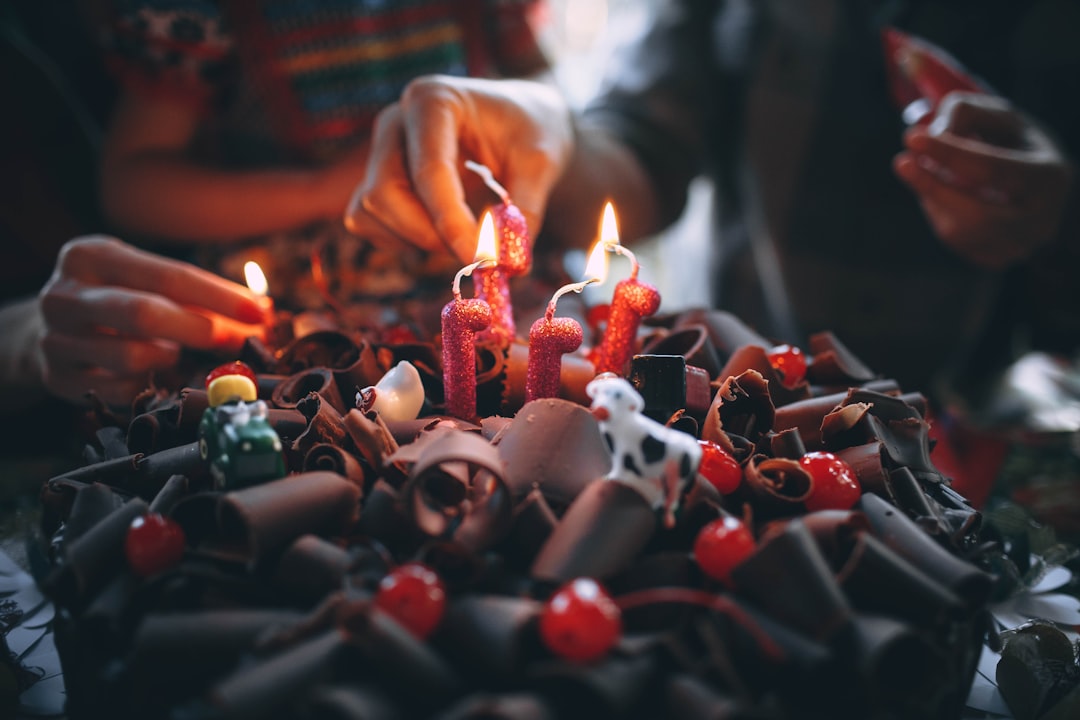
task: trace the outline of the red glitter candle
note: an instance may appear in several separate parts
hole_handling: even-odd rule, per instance
[[[516,335],[516,327],[510,295],[508,277],[500,266],[479,269],[474,272],[477,297],[482,299],[489,305],[491,312],[491,323],[489,328],[481,333],[479,339],[484,340],[493,339],[502,344],[508,344],[513,341]]]
[[[625,375],[631,357],[635,349],[638,331],[642,318],[655,314],[659,308],[661,299],[659,292],[654,286],[638,280],[639,265],[633,253],[619,244],[618,234],[613,207],[607,203],[601,225],[601,241],[608,250],[628,257],[632,266],[630,277],[617,283],[611,304],[605,332],[600,345],[594,349],[592,357],[597,373],[610,372],[620,375]]]

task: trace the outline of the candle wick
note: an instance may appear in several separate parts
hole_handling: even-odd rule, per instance
[[[611,251],[617,254],[627,257],[631,263],[631,270],[630,279],[637,281],[639,269],[639,264],[634,253],[619,243],[615,242],[609,246]]]
[[[571,292],[579,293],[588,285],[595,282],[600,282],[600,278],[590,278],[581,282],[568,284],[563,286],[556,291],[549,303],[545,314],[545,318],[550,321],[553,317],[555,312],[558,299],[562,296]]]
[[[495,265],[496,261],[492,258],[482,258],[460,269],[455,276],[452,287],[452,290],[455,300],[462,300],[460,286],[462,278],[466,276],[471,276],[474,270],[480,267],[488,264]]]
[[[503,186],[496,181],[490,169],[479,163],[469,160],[465,160],[465,167],[481,176],[486,185],[499,196],[504,203],[508,204],[510,200],[508,192]]]

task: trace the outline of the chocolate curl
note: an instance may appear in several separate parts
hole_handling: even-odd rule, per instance
[[[702,430],[702,438],[720,443],[722,447],[730,446],[730,441],[719,439],[726,433],[732,433],[755,441],[772,428],[776,411],[771,400],[767,382],[759,372],[748,370],[742,374],[726,378],[717,390]]]
[[[583,575],[604,580],[628,568],[656,531],[657,525],[656,515],[647,501],[638,491],[618,481],[596,480],[586,486],[568,508],[552,534],[544,544],[532,566],[530,575],[537,579],[562,583]]]
[[[156,692],[162,692],[179,683],[183,688],[196,687],[219,677],[236,663],[243,654],[251,650],[259,637],[278,628],[291,626],[304,618],[301,613],[285,610],[250,609],[208,610],[149,614],[139,625],[132,640],[133,658],[130,667],[139,681],[131,685],[134,690],[148,682]]]
[[[657,679],[659,671],[656,659],[646,651],[632,654],[610,654],[603,661],[591,664],[579,664],[562,662],[537,664],[528,672],[533,687],[546,697],[557,699],[559,707],[568,709],[559,713],[560,718],[571,711],[575,716],[586,718],[628,717],[646,700]]]
[[[344,402],[339,391],[331,369],[326,367],[314,367],[293,374],[275,387],[272,397],[273,404],[281,408],[296,408],[298,403],[310,393],[317,393],[334,409],[340,414],[346,413],[349,409]]]
[[[117,458],[79,467],[50,479],[50,484],[57,485],[69,484],[88,485],[95,483],[101,483],[114,487],[123,488],[130,484],[130,477],[136,473],[138,462],[143,456],[139,454],[135,454],[125,457]]]
[[[735,699],[718,692],[715,687],[692,675],[680,674],[669,676],[664,685],[666,718],[670,720],[738,720],[752,716],[747,714],[747,708]]]
[[[942,701],[949,689],[956,681],[942,653],[910,626],[885,617],[858,616],[855,620],[853,638],[854,649],[853,666],[860,671],[861,681],[856,684],[872,708],[867,708],[866,716],[878,716],[881,712],[894,713],[896,717],[952,717],[942,714]]]
[[[250,562],[254,563],[283,548],[299,536],[309,533],[328,536],[343,533],[356,521],[360,494],[356,486],[334,472],[309,472],[226,493],[222,496],[218,511],[222,539],[241,546]]]
[[[822,422],[822,442],[826,449],[840,448],[876,441],[881,441],[883,451],[895,466],[907,466],[918,478],[932,482],[942,482],[943,478],[930,459],[929,427],[916,408],[895,397],[864,391],[853,391],[837,409],[826,416]]]
[[[876,440],[875,442],[834,450],[835,454],[850,465],[857,475],[863,492],[872,492],[894,502],[894,497],[891,483],[889,479],[889,471],[885,466],[882,443]]]
[[[341,589],[352,559],[346,550],[315,535],[301,535],[285,550],[277,564],[273,577],[274,584],[296,600],[311,607],[330,593]]]
[[[308,427],[308,420],[302,413],[294,408],[278,408],[270,407],[268,413],[268,421],[281,440],[286,447]]]
[[[399,449],[398,443],[378,413],[370,412],[366,414],[354,409],[349,411],[344,417],[343,422],[346,430],[360,454],[377,473],[387,467],[396,469],[395,479],[404,479],[406,472],[403,465],[391,465],[390,459]]]
[[[116,573],[122,569],[125,563],[123,547],[131,522],[148,511],[148,505],[141,498],[133,498],[80,535],[74,542],[65,544],[63,562],[48,578],[46,586],[57,602],[69,606],[77,604],[90,597]]]
[[[549,703],[535,694],[517,694],[500,696],[483,694],[472,694],[438,716],[438,720],[556,720],[561,717]]]
[[[308,420],[307,429],[295,438],[291,446],[292,451],[303,457],[317,444],[341,445],[347,436],[341,413],[334,408],[317,393],[310,393],[297,403],[296,407]]]
[[[768,349],[775,345],[753,330],[735,315],[725,311],[696,309],[682,314],[673,326],[679,328],[686,325],[701,324],[707,328],[710,340],[719,355],[725,359],[731,356],[738,348],[748,345],[752,345]]]
[[[813,537],[826,560],[833,569],[838,571],[848,559],[860,536],[870,531],[869,520],[861,513],[848,510],[822,510],[803,515],[801,521]],[[762,539],[774,529],[770,527],[762,531]]]
[[[502,335],[489,333],[478,333],[474,343],[476,360],[477,416],[482,417],[500,412],[505,400],[509,345]],[[472,420],[478,419],[474,417],[465,419]],[[493,323],[489,331],[495,328]],[[448,414],[455,416],[447,409]]]
[[[287,376],[274,374],[259,373],[256,377],[256,381],[257,397],[269,403],[272,399],[273,393],[276,387],[287,378]]]
[[[523,497],[534,488],[539,488],[551,505],[557,510],[566,506],[593,480],[604,475],[610,469],[611,459],[602,439],[597,422],[585,407],[560,399],[550,398],[529,402],[518,413],[513,422],[501,436],[497,448],[504,461],[507,486],[515,498]]]
[[[208,695],[215,716],[230,720],[254,720],[271,716],[280,708],[292,704],[315,686],[332,678],[334,669],[346,646],[345,636],[335,628],[300,643],[268,658],[244,667],[221,682]]]
[[[366,674],[382,690],[390,694],[405,706],[407,717],[423,717],[437,708],[442,707],[460,691],[461,680],[446,661],[387,614],[373,607],[355,603],[357,610],[342,614],[343,628],[349,638],[350,654],[363,664]]]
[[[511,344],[508,349],[505,365],[503,396],[501,411],[512,415],[525,405],[529,346],[519,341]],[[590,401],[584,387],[597,375],[594,366],[588,359],[580,355],[568,354],[561,355],[559,398],[581,405],[588,405]]]
[[[758,373],[767,381],[770,397],[776,408],[810,397],[810,387],[805,381],[792,388],[788,388],[783,382],[783,375],[775,369],[769,360],[766,349],[755,345],[746,345],[735,350],[718,374],[717,378],[726,378],[752,370]]]
[[[688,323],[648,341],[642,348],[641,355],[678,355],[684,357],[686,365],[692,365],[704,369],[711,378],[724,377],[720,372],[722,366],[715,348],[709,338],[708,329],[703,323]]]
[[[645,406],[642,411],[644,415],[662,424],[666,424],[676,412],[685,408],[687,392],[686,359],[679,355],[639,354],[632,357],[628,379],[644,400]]]
[[[98,429],[95,433],[95,436],[102,449],[102,452],[105,459],[130,456],[131,452],[127,445],[126,438],[126,433],[123,428],[116,426],[107,426]]]
[[[63,538],[65,545],[70,545],[122,505],[124,500],[107,485],[99,483],[80,485],[75,492],[70,511],[64,523]]]
[[[171,476],[162,487],[150,504],[148,512],[164,515],[168,515],[179,500],[187,495],[189,483],[187,476],[177,474]]]
[[[188,444],[168,449],[140,458],[137,465],[138,472],[125,488],[145,499],[152,499],[173,475],[185,475],[192,484],[200,485],[209,478],[208,463],[201,457],[198,442]]]
[[[773,456],[777,458],[785,458],[795,460],[799,459],[806,454],[806,448],[798,428],[788,428],[772,435],[770,439],[770,445]]]
[[[533,489],[514,509],[512,523],[506,540],[502,543],[503,551],[509,562],[524,566],[531,565],[540,549],[558,524],[558,519],[539,489]]]
[[[313,445],[305,456],[302,465],[302,472],[323,471],[334,472],[346,478],[362,491],[367,481],[366,473],[358,460],[350,453],[338,446],[324,443]],[[376,473],[372,472],[372,480]]]
[[[375,350],[365,339],[358,339],[357,344],[357,358],[350,364],[340,367],[336,366],[332,368],[338,388],[343,397],[351,396],[356,388],[362,388],[375,385],[385,373],[385,369],[380,367]]]
[[[761,455],[755,455],[744,465],[743,480],[740,490],[749,494],[753,499],[755,507],[762,515],[790,515],[803,512],[803,503],[810,494],[813,482],[810,474],[795,460],[784,458],[771,458]]]
[[[386,481],[378,479],[366,496],[357,528],[358,533],[371,537],[392,547],[404,544],[415,533],[411,519],[405,510],[400,492]]]
[[[762,541],[755,552],[732,570],[732,582],[742,596],[746,597],[776,620],[817,641],[826,643],[851,621],[851,610],[832,573],[805,524],[795,518],[782,531]]]
[[[923,628],[938,631],[948,622],[961,618],[963,607],[961,600],[947,588],[928,576],[867,531],[857,536],[847,557],[839,567],[837,579],[854,606],[864,612],[903,619]]]
[[[506,487],[503,461],[498,451],[488,442],[475,434],[446,429],[432,431],[422,442],[418,441],[399,450],[392,459],[413,463],[403,496],[417,528],[430,537],[451,538],[474,551],[485,549],[502,537],[509,528],[512,512],[512,500]]]
[[[375,687],[367,686],[320,686],[313,691],[307,704],[312,716],[324,720],[403,720],[402,712],[391,699]]]
[[[297,337],[279,353],[274,369],[277,374],[292,375],[311,368],[322,367],[332,370],[342,370],[352,367],[360,358],[360,348],[352,337],[335,329],[324,329],[306,333],[298,333]]]
[[[453,666],[461,668],[466,677],[482,687],[510,685],[526,665],[548,654],[540,644],[535,626],[542,607],[541,603],[532,599],[493,595],[467,594],[450,602],[439,628],[431,641],[438,652]]]
[[[423,416],[412,420],[381,420],[385,427],[396,443],[403,446],[412,443],[422,434],[440,428],[449,428],[471,432],[481,432],[481,426],[472,422],[449,416]]]
[[[942,508],[927,495],[922,485],[908,468],[902,467],[890,472],[888,476],[888,485],[891,492],[891,497],[881,493],[876,493],[891,502],[906,513],[910,517],[920,518],[920,522],[925,522],[925,519],[937,519],[944,533],[944,521],[941,517]]]
[[[162,449],[192,442],[197,440],[198,427],[204,412],[208,406],[206,391],[192,388],[183,388],[176,399],[171,399],[166,403],[135,416],[130,423],[128,430],[127,444],[135,452],[146,454],[156,452]]]
[[[852,386],[861,385],[876,378],[875,373],[831,333],[826,331],[810,335],[808,342],[808,350],[813,359],[808,365],[807,376],[809,381],[816,384]]]
[[[697,607],[675,601],[667,602],[658,600],[639,604],[623,605],[622,600],[627,597],[649,597],[650,591],[677,590],[700,588],[704,582],[700,568],[683,546],[682,550],[662,551],[654,552],[651,547],[635,562],[623,572],[609,579],[605,585],[621,607],[624,632],[628,634],[641,633],[655,633],[671,630],[684,622],[689,613],[697,611]]]
[[[900,510],[874,494],[863,494],[857,507],[866,513],[877,536],[891,549],[961,598],[970,612],[984,605],[993,587],[995,578],[977,567],[953,555],[936,542]]]

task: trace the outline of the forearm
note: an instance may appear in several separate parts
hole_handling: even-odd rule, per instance
[[[103,202],[108,217],[122,231],[192,243],[228,241],[300,226],[323,219],[341,216],[348,198],[327,185],[324,174],[316,170],[275,168],[244,171],[223,170],[200,165],[173,152],[148,150],[105,162],[103,183]],[[362,175],[362,164],[357,164],[357,181]]]
[[[0,386],[4,398],[3,409],[0,414],[9,415],[44,399],[48,395],[42,382],[39,343],[41,330],[43,325],[36,296],[11,303],[0,308],[0,336],[5,337],[0,353]]]
[[[562,247],[584,247],[593,242],[605,201],[611,200],[617,213],[621,241],[626,242],[651,234],[660,229],[662,222],[658,200],[650,177],[637,157],[629,148],[599,126],[578,119],[575,147],[568,165],[552,192],[544,221],[544,234]]]

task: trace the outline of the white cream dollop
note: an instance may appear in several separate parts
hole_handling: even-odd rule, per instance
[[[409,420],[417,418],[426,396],[419,373],[411,363],[403,360],[391,369],[372,387],[365,388],[357,393],[357,405],[366,410],[375,410],[384,420]]]

